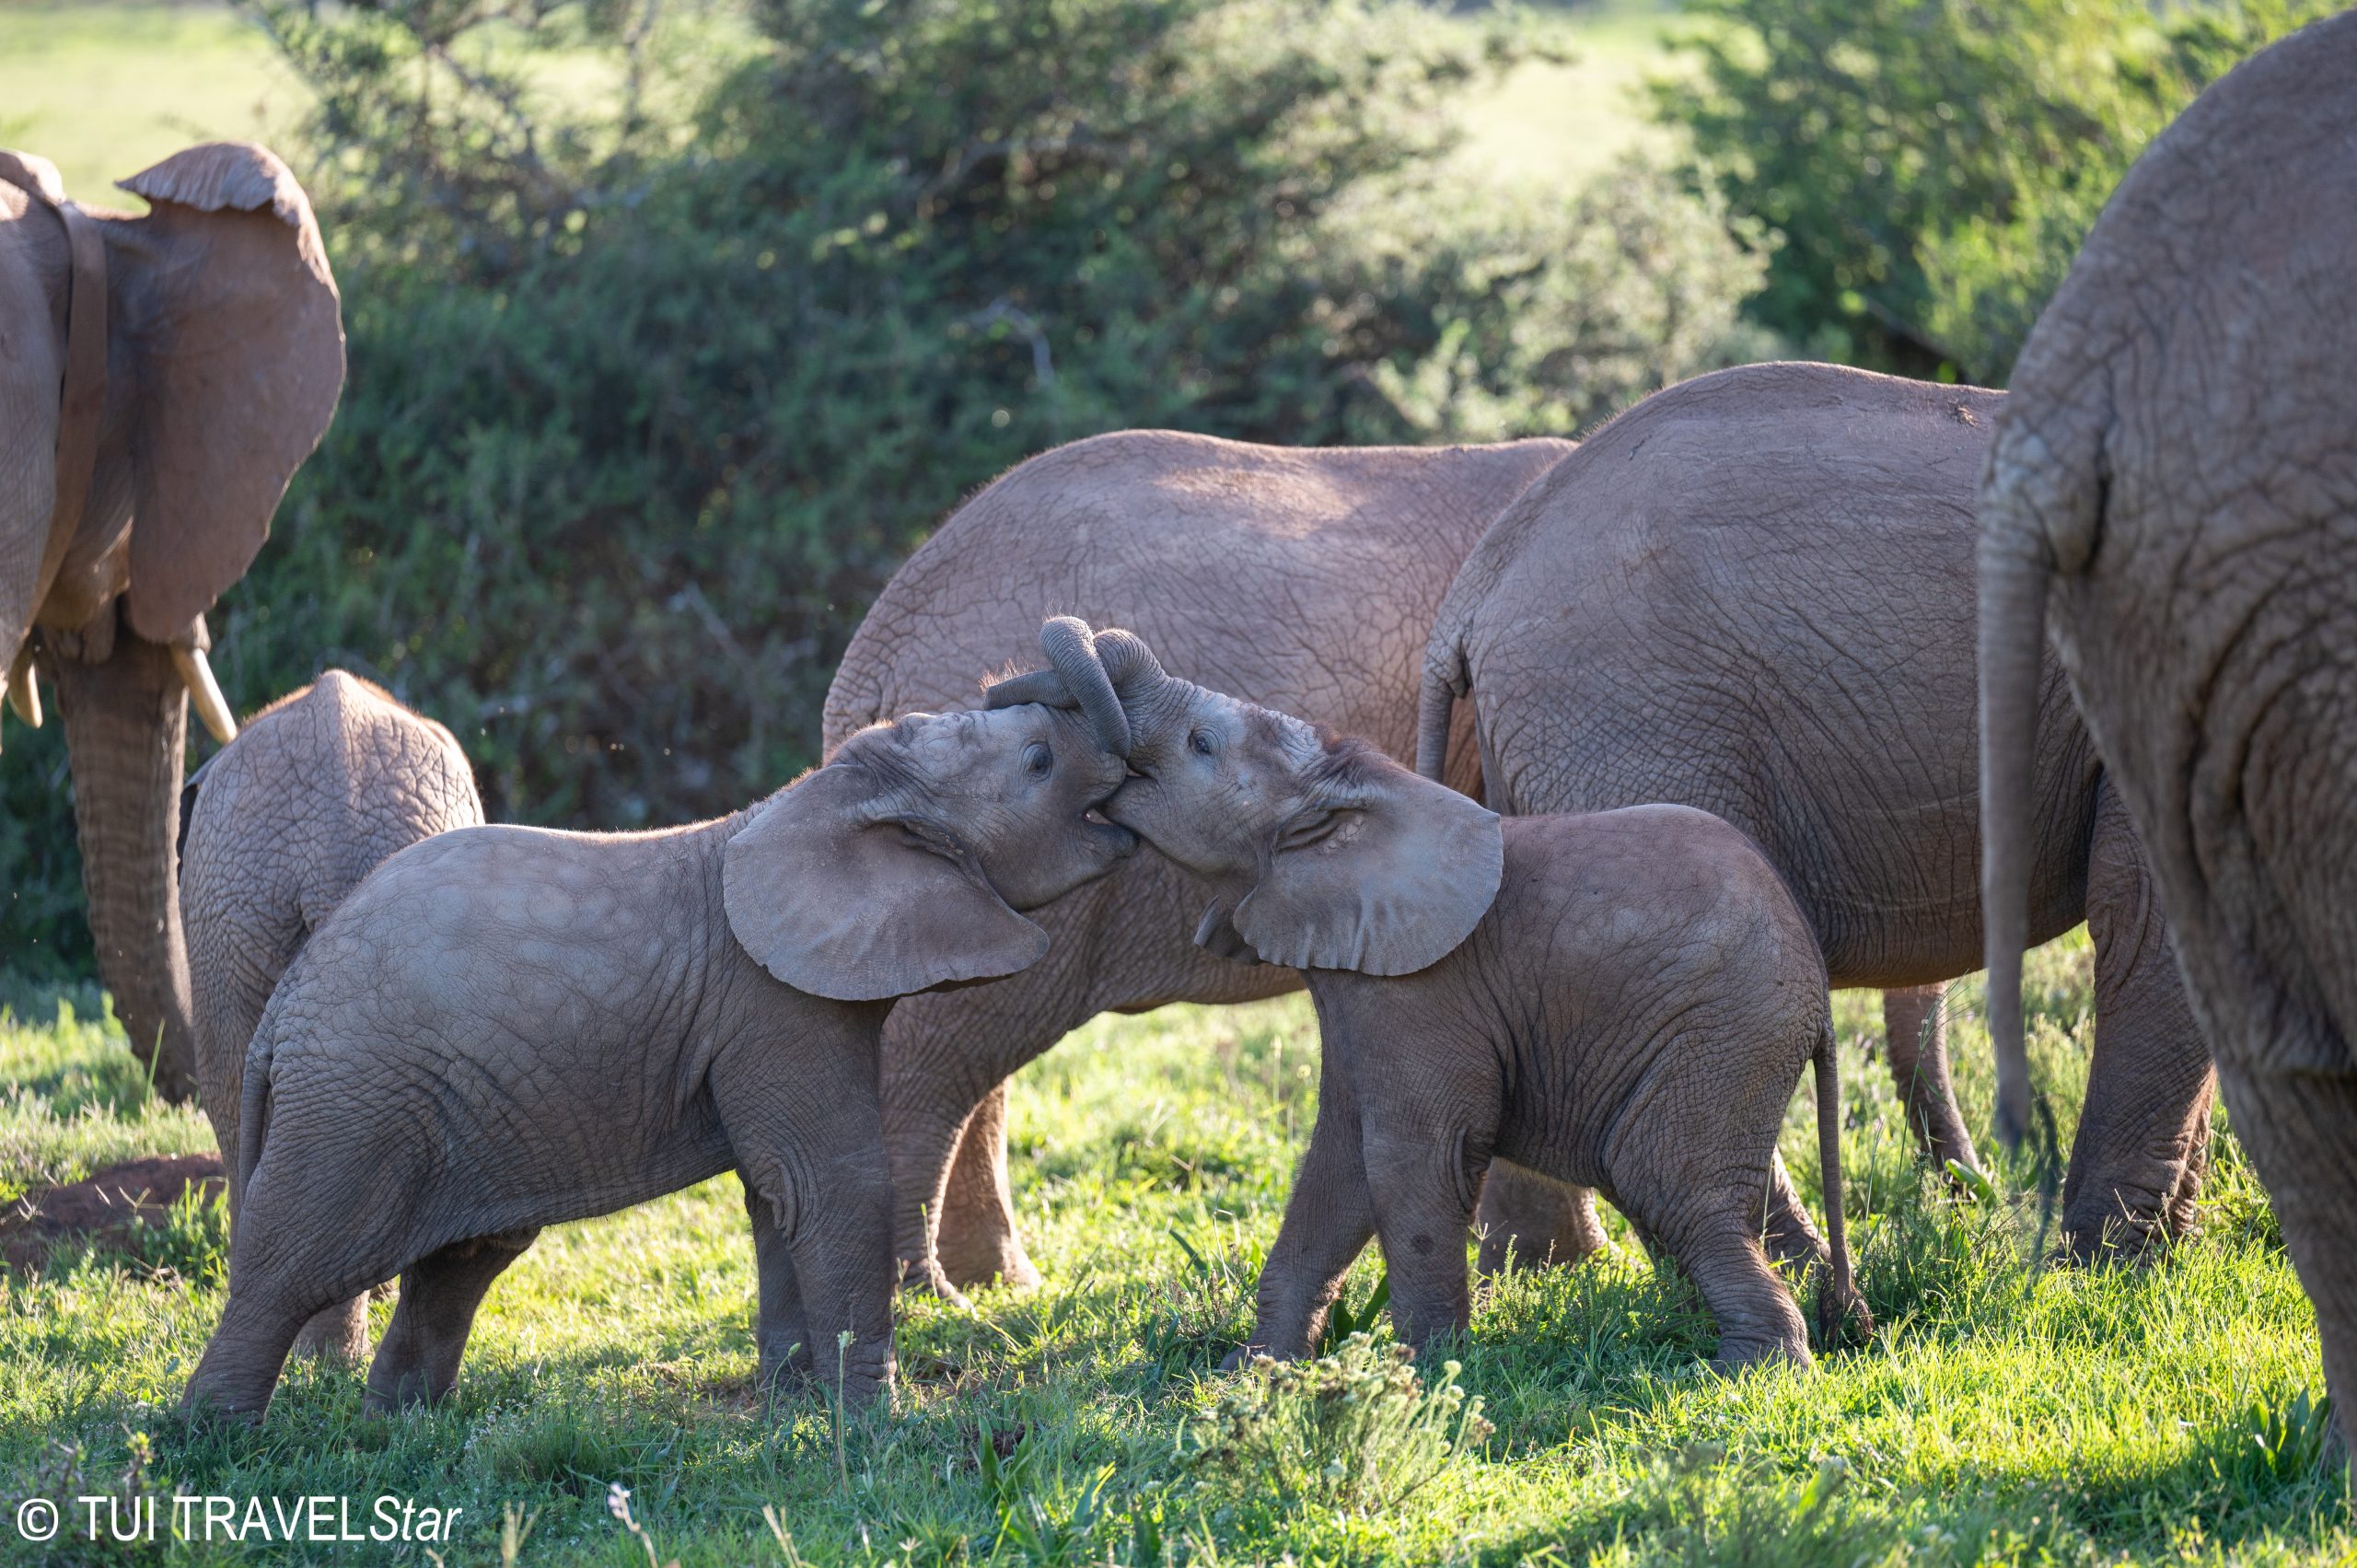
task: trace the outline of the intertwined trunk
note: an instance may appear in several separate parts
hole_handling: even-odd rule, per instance
[[[175,858],[185,743],[186,692],[167,649],[121,630],[107,657],[86,663],[63,645],[44,650],[41,672],[55,684],[68,746],[86,894],[99,973],[138,1058],[149,1066],[157,1093],[179,1101],[194,1093],[190,991],[179,911]]]

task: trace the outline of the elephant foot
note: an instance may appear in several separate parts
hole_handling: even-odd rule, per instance
[[[2206,1167],[2206,1116],[2198,1141],[2130,1161],[2113,1161],[2111,1172],[2081,1167],[2094,1162],[2076,1156],[2064,1185],[2059,1256],[2071,1262],[2085,1266],[2138,1265],[2156,1260],[2196,1227],[2199,1197]]]
[[[909,1260],[903,1266],[900,1289],[904,1295],[934,1296],[958,1309],[970,1310],[973,1305],[970,1297],[952,1282],[935,1260]]]
[[[993,1235],[944,1236],[936,1248],[940,1269],[953,1285],[970,1288],[998,1283],[1018,1289],[1031,1289],[1040,1284],[1042,1276],[1029,1260],[1018,1237],[1010,1229]]]
[[[1484,1278],[1497,1275],[1513,1267],[1561,1267],[1573,1265],[1611,1248],[1596,1210],[1593,1192],[1501,1161],[1493,1162],[1485,1176],[1476,1216],[1480,1240],[1476,1268]]]
[[[2130,1195],[2116,1192],[2106,1195],[2112,1201],[2103,1205],[2066,1203],[2058,1249],[2059,1258],[2082,1267],[2138,1266],[2161,1260],[2175,1243],[2191,1233],[2195,1205],[2154,1193]]]

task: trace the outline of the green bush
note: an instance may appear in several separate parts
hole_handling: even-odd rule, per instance
[[[1305,0],[768,0],[749,7],[620,5],[387,3],[366,7],[254,6],[319,102],[307,145],[291,149],[319,207],[344,296],[351,374],[335,424],[288,494],[273,543],[214,613],[215,663],[234,703],[253,707],[336,663],[364,672],[452,726],[478,762],[489,811],[505,820],[616,828],[683,820],[744,804],[816,760],[823,688],[863,610],[896,564],[963,495],[1031,452],[1109,428],[1164,425],[1283,443],[1436,440],[1570,430],[1654,388],[1746,352],[1736,308],[1760,274],[1715,208],[1633,167],[1562,202],[1510,209],[1442,182],[1453,99],[1547,46],[1541,22]],[[26,866],[34,901],[0,921],[78,922],[64,803],[9,786],[56,863]]]
[[[2121,0],[1694,0],[1705,22],[1682,41],[1698,68],[1655,87],[1656,111],[1691,134],[1694,179],[1781,239],[1753,314],[1816,354],[1909,373],[2002,385],[2022,341],[2110,192],[2140,151],[2206,84],[2266,42],[2334,6],[2328,0],[2218,0],[2167,7]]]
[[[1459,1362],[1442,1362],[1438,1384],[1428,1388],[1417,1374],[1411,1346],[1378,1344],[1364,1332],[1351,1334],[1333,1354],[1308,1361],[1280,1362],[1260,1355],[1194,1428],[1182,1450],[1184,1468],[1213,1493],[1247,1507],[1315,1505],[1374,1514],[1390,1509],[1441,1477],[1483,1442],[1493,1429],[1481,1414],[1482,1400],[1458,1385]]]

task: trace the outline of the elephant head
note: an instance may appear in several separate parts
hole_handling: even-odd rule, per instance
[[[1023,915],[1107,873],[1136,846],[1136,836],[1096,811],[1123,780],[1122,761],[1080,715],[1028,704],[988,713],[918,714],[854,735],[826,766],[755,807],[728,842],[724,861],[725,908],[735,940],[775,977],[805,992],[842,1001],[875,1000],[1013,973],[1038,960],[1049,947],[1048,935]]]
[[[1504,868],[1500,819],[1466,796],[1407,770],[1364,742],[1325,735],[1303,721],[1167,675],[1143,641],[1121,630],[1094,633],[1075,619],[1056,618],[1041,633],[1051,668],[993,687],[991,704],[1036,700],[1072,703],[1125,755],[1132,775],[1107,805],[1105,814],[1213,886],[1215,895],[1195,938],[1213,952],[1298,968],[1348,969],[1379,976],[1414,972],[1444,958],[1469,935],[1495,899]]]
[[[17,716],[39,723],[38,671],[57,686],[64,721],[99,970],[137,1051],[152,1060],[159,1089],[177,1097],[189,1089],[189,1007],[173,868],[188,699],[222,740],[235,725],[206,664],[205,609],[250,564],[294,470],[320,439],[341,392],[344,364],[339,300],[311,206],[284,163],[257,145],[215,142],[191,148],[121,183],[150,204],[144,215],[81,209],[66,200],[53,168],[35,157],[0,153],[0,224],[13,242],[0,251],[0,322],[12,346],[0,383],[12,444],[0,453],[0,662]]]

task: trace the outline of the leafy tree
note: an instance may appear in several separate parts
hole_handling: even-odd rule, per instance
[[[1749,350],[1736,316],[1761,265],[1734,242],[1725,214],[1641,167],[1552,203],[1508,205],[1445,182],[1454,99],[1546,46],[1529,18],[1454,19],[1395,0],[766,0],[749,6],[625,0],[394,0],[332,9],[275,0],[254,6],[319,103],[297,164],[318,204],[344,297],[351,377],[326,444],[297,475],[271,544],[214,615],[215,662],[234,701],[254,706],[336,663],[365,672],[452,726],[475,759],[494,817],[601,828],[680,820],[745,803],[816,760],[823,688],[865,604],[900,560],[965,494],[1032,452],[1107,428],[1164,425],[1283,443],[1438,440],[1570,430],[1657,386]],[[34,807],[34,831],[70,843],[62,801]]]
[[[1691,132],[1694,177],[1781,238],[1754,315],[1817,354],[1912,373],[2002,383],[2020,343],[2109,193],[2145,144],[2215,75],[2301,21],[2332,8],[2325,0],[2257,0],[2157,7],[2143,0],[1696,0],[1704,22],[1682,41],[1696,69],[1655,87],[1656,112]]]

